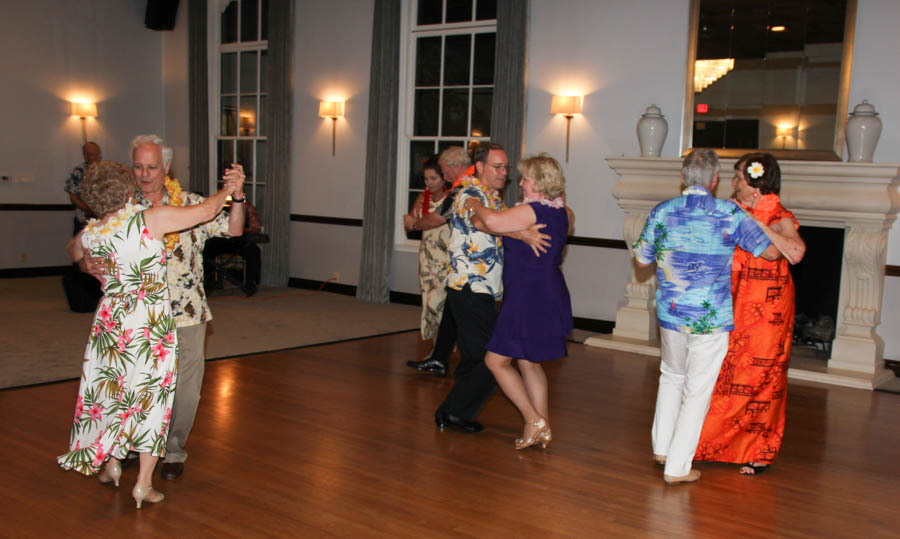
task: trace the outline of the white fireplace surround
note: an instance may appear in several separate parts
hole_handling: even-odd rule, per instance
[[[876,329],[881,320],[888,234],[900,207],[900,165],[809,161],[781,161],[782,180],[781,197],[784,206],[794,213],[802,225],[845,229],[836,334],[827,368],[812,370],[790,369],[788,377],[869,389],[873,389],[894,375],[883,366],[883,342]],[[613,195],[625,213],[624,238],[629,248],[639,236],[650,210],[659,202],[680,195],[681,158],[607,157],[608,164],[621,177],[613,189]],[[654,270],[637,270],[633,264],[631,279],[625,286],[624,305],[617,310],[616,325],[612,336],[591,337],[586,344],[658,355],[658,329],[655,310],[656,279]],[[718,198],[727,198],[731,193],[734,159],[721,159]]]

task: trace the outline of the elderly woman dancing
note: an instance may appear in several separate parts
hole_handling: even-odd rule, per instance
[[[131,450],[140,453],[140,469],[132,494],[139,510],[143,501],[154,503],[163,501],[164,495],[152,488],[151,476],[158,457],[165,453],[168,427],[176,382],[176,335],[167,286],[164,236],[212,219],[222,208],[228,195],[234,192],[236,184],[227,181],[224,188],[200,204],[182,207],[163,206],[146,209],[132,202],[137,185],[129,168],[119,163],[103,161],[89,167],[82,184],[82,198],[99,219],[92,220],[68,245],[69,254],[76,262],[86,255],[104,259],[103,296],[97,309],[84,355],[83,368],[71,433],[69,451],[56,459],[61,467],[92,475],[103,469],[99,477],[101,482],[119,484],[121,473],[120,460]]]
[[[788,263],[799,263],[805,252],[805,245],[797,232],[799,224],[793,214],[782,206],[779,197],[781,177],[779,165],[772,155],[765,153],[750,153],[736,161],[733,183],[735,200],[760,223],[782,238],[791,249],[786,251],[791,258],[780,256],[774,261],[754,257],[740,248],[735,249],[732,267],[732,285],[734,328],[729,337],[729,347],[721,368],[694,460],[743,464],[739,473],[749,475],[761,473],[773,462],[780,448],[784,431],[788,368],[794,324],[795,292]]]
[[[523,230],[537,223],[546,225],[544,231],[552,237],[549,252],[541,256],[522,241],[504,237],[504,303],[488,345],[485,361],[503,391],[518,409],[525,421],[523,436],[515,441],[515,449],[523,449],[539,443],[545,448],[553,437],[548,423],[549,411],[548,383],[541,362],[567,356],[565,340],[573,328],[570,297],[560,266],[567,236],[572,232],[575,217],[565,204],[565,179],[558,161],[546,154],[524,158],[518,165],[523,199],[513,208],[499,212],[489,209],[472,197],[466,203],[488,231],[499,234]],[[518,371],[512,364],[513,357],[517,359]]]

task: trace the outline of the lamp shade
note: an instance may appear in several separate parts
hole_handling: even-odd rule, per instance
[[[582,96],[553,96],[551,107],[551,114],[558,114],[571,115],[581,113],[582,109]]]
[[[791,127],[777,127],[776,130],[776,136],[781,137],[785,137],[792,136],[793,132],[793,128]]]
[[[344,101],[321,101],[319,107],[319,117],[328,117],[332,118],[343,117],[344,113]]]
[[[77,102],[79,103],[72,103],[72,114],[84,118],[89,117],[96,118],[98,114],[96,103]]]

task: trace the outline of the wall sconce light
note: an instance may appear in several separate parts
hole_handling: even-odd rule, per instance
[[[582,110],[582,96],[553,96],[550,114],[561,114],[565,116],[567,121],[566,136],[566,162],[568,162],[569,152],[570,126],[571,120],[575,114],[580,114]]]
[[[333,122],[332,149],[332,155],[335,156],[336,138],[336,125],[337,119],[344,116],[344,101],[320,101],[319,110],[319,116],[323,118],[331,118]]]
[[[786,138],[793,135],[793,127],[776,127],[776,136],[782,139],[782,149],[786,148],[785,147],[785,142]]]
[[[77,116],[81,119],[84,144],[87,142],[86,121],[87,117],[98,118],[97,103],[87,102],[72,102],[72,115]]]

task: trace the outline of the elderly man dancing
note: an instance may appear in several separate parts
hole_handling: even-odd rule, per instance
[[[685,188],[681,196],[661,203],[650,212],[644,228],[633,248],[638,267],[657,264],[657,311],[661,336],[661,369],[652,436],[653,449],[657,462],[665,465],[664,480],[669,484],[687,483],[699,480],[700,472],[690,468],[721,364],[727,352],[729,332],[733,329],[731,290],[731,262],[736,245],[753,254],[771,260],[778,257],[779,250],[786,249],[782,238],[766,227],[758,224],[733,201],[719,200],[713,196],[718,183],[719,161],[713,150],[699,149],[688,154],[683,164],[681,178]]]

